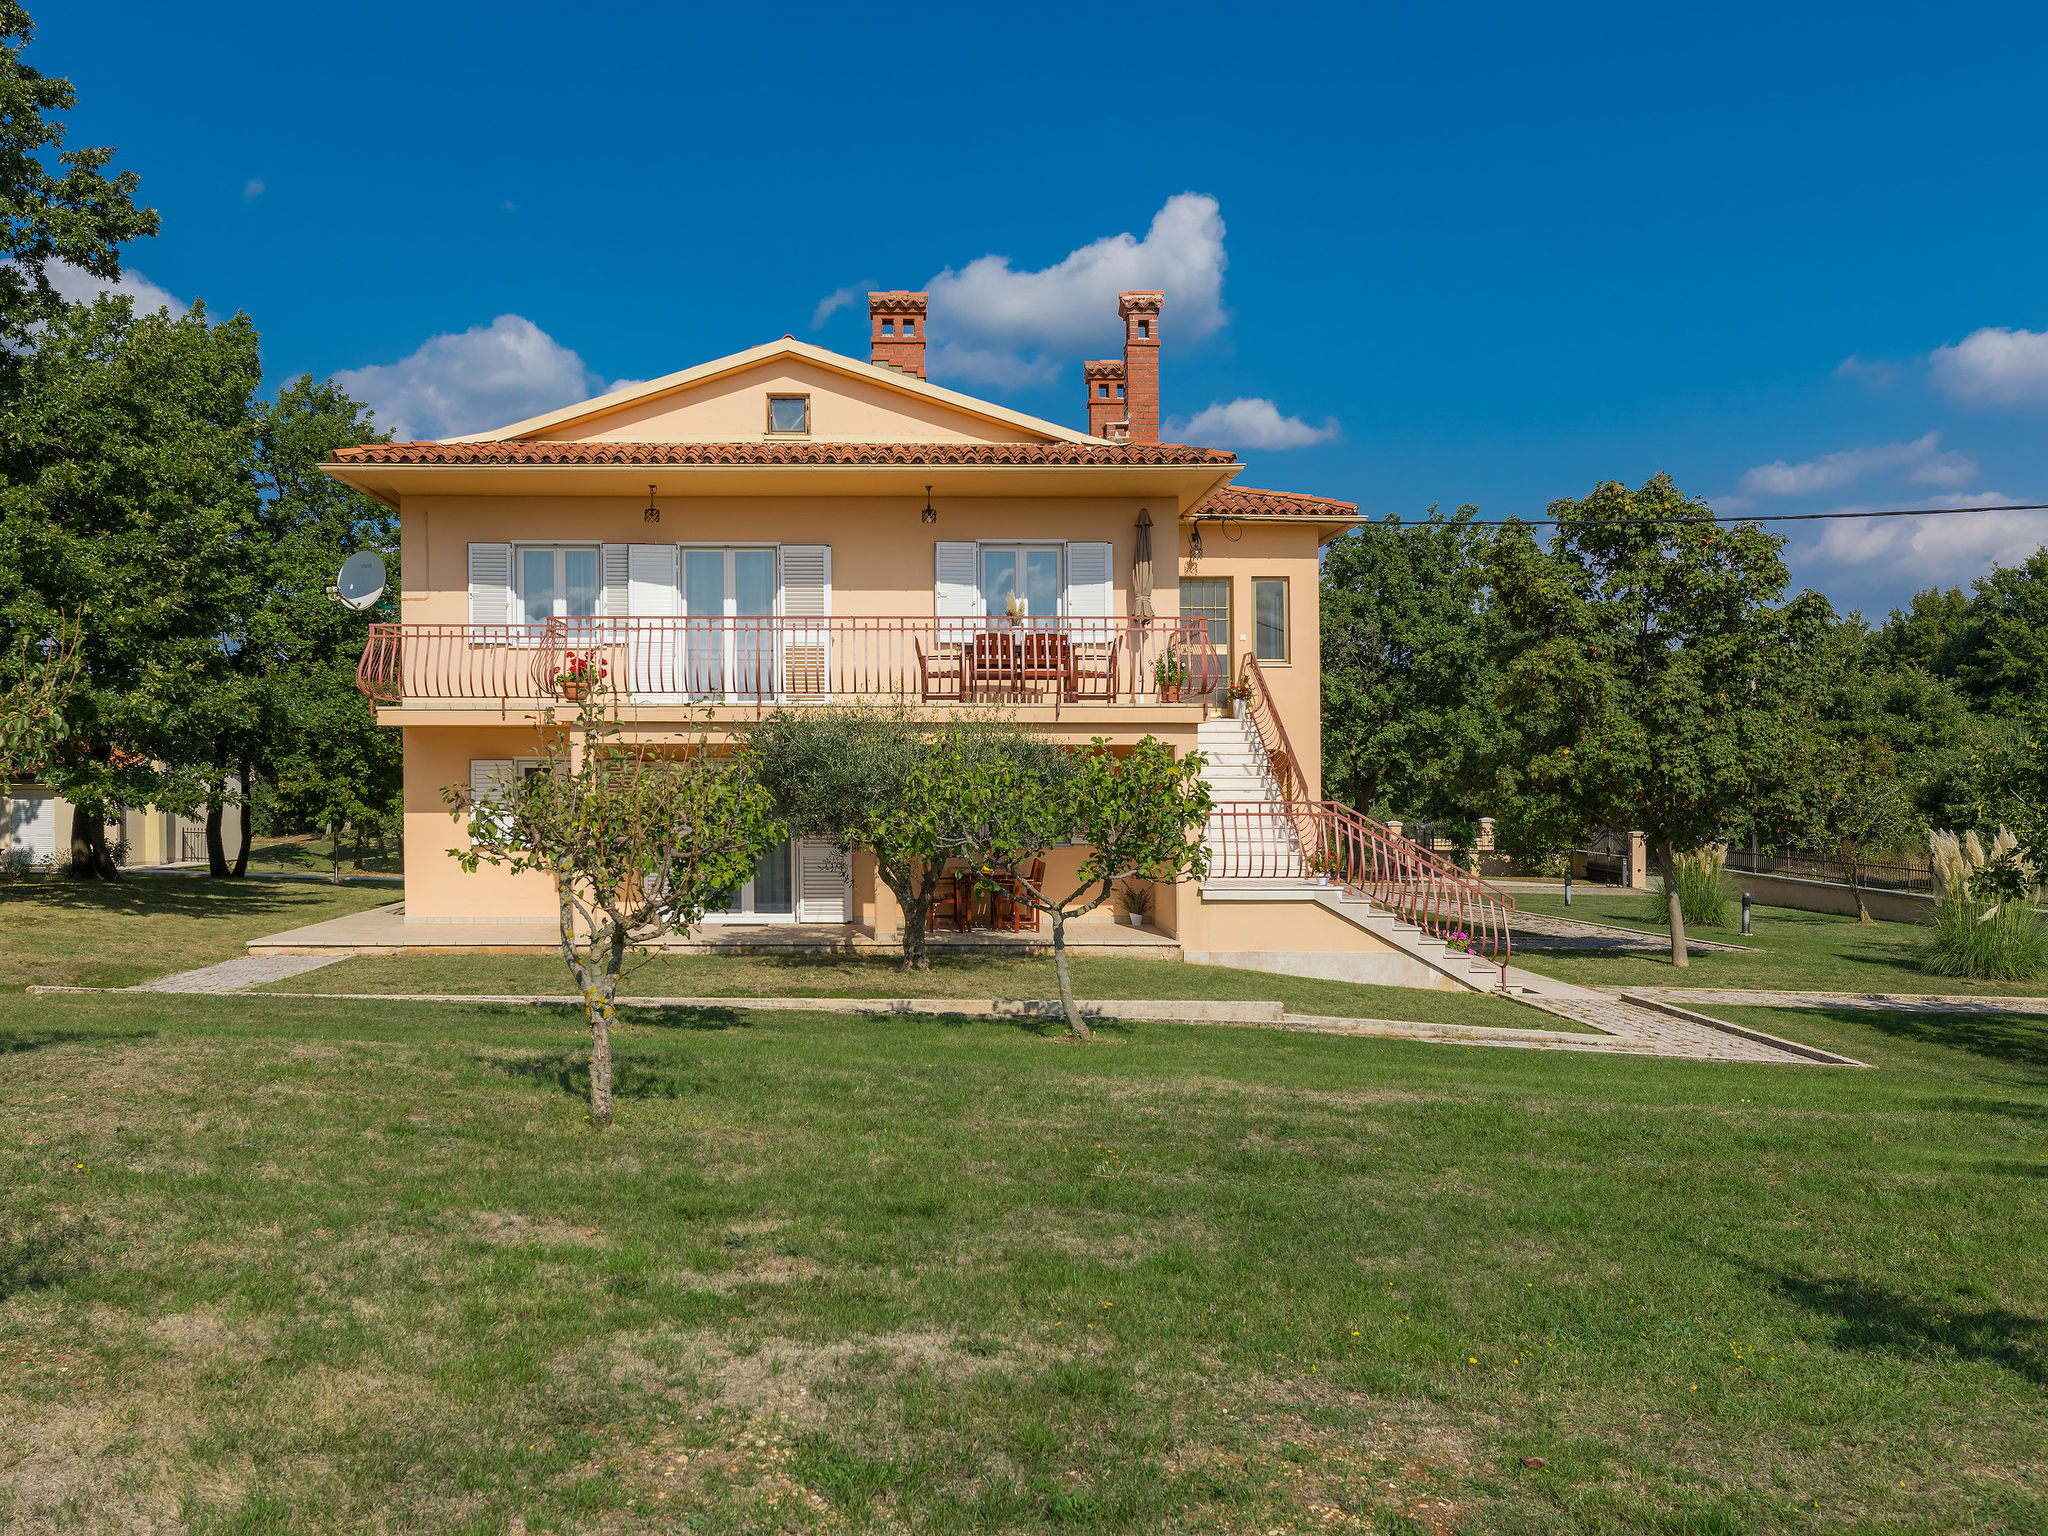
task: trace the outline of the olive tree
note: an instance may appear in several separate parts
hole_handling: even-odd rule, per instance
[[[561,723],[549,708],[537,726],[537,768],[505,784],[444,786],[443,797],[455,819],[468,828],[469,845],[449,851],[467,873],[487,864],[513,871],[545,873],[555,884],[561,950],[586,1009],[591,1035],[591,1120],[603,1127],[613,1120],[611,1030],[617,1019],[615,998],[629,956],[666,932],[695,926],[711,903],[746,879],[760,854],[779,834],[749,753],[722,754],[703,736],[680,752],[624,742],[616,718],[607,712],[608,689],[601,682],[588,687],[573,719]]]
[[[1122,754],[1099,738],[1049,771],[1045,763],[984,752],[957,727],[940,733],[908,784],[913,814],[928,818],[937,847],[966,861],[971,878],[1045,914],[1050,921],[1061,1005],[1070,1030],[1085,1040],[1092,1035],[1075,1002],[1066,947],[1066,924],[1107,902],[1118,881],[1134,877],[1169,883],[1206,874],[1209,854],[1200,837],[1212,811],[1200,753],[1176,758],[1170,746],[1148,735]],[[1084,845],[1071,888],[1041,890],[1024,877],[1030,865],[1058,844]]]

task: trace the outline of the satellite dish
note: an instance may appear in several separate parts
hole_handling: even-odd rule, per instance
[[[363,551],[350,556],[339,572],[335,593],[337,600],[354,611],[365,611],[377,602],[383,591],[386,578],[386,568],[381,558],[373,552]]]

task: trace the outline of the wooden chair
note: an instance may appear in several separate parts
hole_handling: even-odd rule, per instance
[[[943,928],[958,932],[968,931],[971,926],[971,885],[957,874],[941,875],[936,885],[933,898],[928,911],[927,932],[936,932]]]
[[[1033,932],[1040,931],[1041,910],[1021,898],[1018,887],[1027,883],[1034,895],[1041,889],[1045,872],[1044,860],[1035,860],[1027,877],[1009,876],[997,886],[994,894],[992,918],[994,927],[1000,931],[1017,932],[1027,929]]]
[[[924,701],[959,700],[964,697],[965,673],[963,653],[959,646],[935,641],[934,652],[928,655],[920,639],[913,637],[913,643],[920,675],[921,695]]]
[[[1086,641],[1069,646],[1066,697],[1068,702],[1116,702],[1119,688],[1118,669],[1120,640],[1113,638],[1106,641],[1093,642]]]

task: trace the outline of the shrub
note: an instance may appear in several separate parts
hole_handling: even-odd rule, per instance
[[[2008,899],[1986,908],[1955,887],[1947,889],[1939,902],[1933,933],[1921,950],[1922,967],[1934,975],[1983,980],[2030,982],[2048,969],[2048,925],[2025,901]]]
[[[1692,852],[1674,852],[1673,863],[1683,919],[1688,927],[1724,928],[1730,925],[1733,896],[1723,874],[1726,849],[1718,844]],[[1664,893],[1658,892],[1646,904],[1646,921],[1660,924],[1667,922],[1668,912]]]

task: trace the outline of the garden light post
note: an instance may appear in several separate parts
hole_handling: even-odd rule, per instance
[[[1743,936],[1750,936],[1752,932],[1752,919],[1751,915],[1752,895],[1746,890],[1742,893],[1741,902],[1741,932]]]
[[[1572,904],[1572,869],[1568,860],[1564,876],[1564,904],[1569,908]]]

